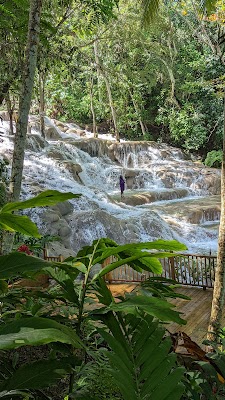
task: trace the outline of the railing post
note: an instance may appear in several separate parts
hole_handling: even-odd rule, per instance
[[[109,284],[111,283],[113,279],[112,274],[112,272],[107,273],[104,277],[104,279],[106,282],[107,280]],[[102,269],[103,268],[110,264],[111,262],[111,257],[109,257],[105,259],[102,265]]]
[[[171,268],[171,279],[176,280],[175,269],[175,265],[174,267],[175,262],[174,257],[170,257],[169,260],[169,261]]]
[[[46,261],[47,257],[47,250],[44,246],[43,251],[43,257]]]

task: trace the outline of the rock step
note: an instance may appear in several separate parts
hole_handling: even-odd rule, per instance
[[[203,224],[212,221],[219,221],[220,217],[220,212],[221,208],[220,203],[221,203],[221,199],[219,195],[214,196],[191,199],[187,199],[184,203],[183,201],[178,201],[171,204],[159,205],[154,206],[153,210],[160,213],[160,215],[168,216],[173,216],[179,220],[183,220],[192,224]]]
[[[189,194],[188,190],[183,188],[177,188],[175,189],[166,189],[158,190],[160,189],[147,191],[148,190],[142,191],[126,191],[123,198],[121,200],[120,195],[117,194],[110,197],[117,201],[121,201],[126,204],[128,205],[135,206],[139,206],[145,204],[152,203],[158,201],[164,201],[183,198],[188,196]]]

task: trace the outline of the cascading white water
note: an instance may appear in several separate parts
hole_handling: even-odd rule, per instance
[[[184,204],[193,197],[206,196],[210,206],[210,195],[219,193],[219,172],[208,169],[185,158],[181,150],[170,147],[166,145],[148,142],[107,142],[107,146],[102,143],[103,138],[91,142],[93,134],[86,132],[82,138],[75,132],[80,128],[74,124],[55,125],[54,121],[46,118],[46,126],[49,133],[46,141],[40,137],[37,123],[33,124],[27,142],[27,149],[24,164],[22,195],[23,199],[46,189],[56,189],[64,192],[69,191],[82,194],[81,198],[71,201],[71,208],[64,210],[55,208],[46,214],[43,209],[32,211],[31,215],[41,228],[42,232],[60,235],[65,246],[76,251],[82,246],[99,237],[108,236],[120,243],[135,241],[147,241],[159,238],[179,240],[187,245],[190,252],[203,252],[216,251],[217,232],[218,228],[217,224],[206,224],[202,216],[197,223],[176,212],[174,207],[182,209]],[[0,155],[10,158],[13,150],[13,139],[9,134],[9,125],[5,120],[0,127]],[[119,187],[119,174],[125,175],[127,184],[124,201],[120,202]],[[216,219],[218,224],[219,211],[209,218]],[[101,144],[101,154],[95,155],[99,150]],[[178,200],[182,195],[187,197]],[[163,201],[155,201],[161,197]],[[103,139],[109,139],[106,134]],[[59,128],[63,126],[64,132]]]

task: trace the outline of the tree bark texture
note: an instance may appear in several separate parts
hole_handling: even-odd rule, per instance
[[[222,161],[221,182],[221,213],[219,231],[218,245],[217,262],[215,273],[215,278],[213,296],[212,306],[211,311],[210,321],[208,329],[208,340],[215,341],[218,336],[218,331],[220,327],[224,302],[225,288],[225,88],[224,91],[224,115],[223,138],[223,157]]]
[[[90,88],[90,106],[92,114],[93,128],[93,133],[95,138],[99,137],[98,136],[97,126],[96,122],[96,118],[94,105],[93,90],[93,77],[91,77]]]
[[[130,89],[129,92],[129,93],[131,97],[135,111],[138,118],[139,123],[141,128],[142,134],[144,137],[146,134],[146,130],[143,122],[141,118],[141,111],[140,111],[138,106]]]
[[[114,131],[116,136],[116,140],[119,141],[120,141],[118,128],[117,125],[117,121],[115,109],[113,101],[111,89],[109,81],[103,68],[99,58],[98,47],[98,43],[96,39],[94,43],[94,48],[95,60],[98,72],[101,74],[105,82],[108,96],[109,103],[111,111],[114,128]]]
[[[9,118],[10,132],[12,136],[14,134],[13,123],[13,117],[14,107],[14,103],[12,106],[12,102],[11,102],[9,93],[7,93],[5,97],[6,102],[7,106],[7,110],[9,115]]]
[[[0,88],[0,105],[2,104],[10,88],[11,82],[12,81],[7,81],[7,82],[1,85]]]
[[[40,131],[43,138],[45,138],[45,123],[44,119],[45,107],[45,94],[44,90],[45,80],[45,74],[41,71],[39,71],[39,108],[40,126]]]
[[[21,187],[26,139],[28,120],[34,81],[37,58],[37,53],[40,30],[40,21],[42,0],[30,0],[30,7],[28,31],[28,35],[25,56],[24,72],[20,97],[19,111],[19,115],[16,130],[12,168],[10,186],[10,201],[16,201],[19,199]]]

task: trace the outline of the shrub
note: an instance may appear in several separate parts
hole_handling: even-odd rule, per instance
[[[220,168],[222,163],[222,154],[223,154],[222,150],[214,150],[209,152],[208,152],[205,160],[204,163],[206,166],[211,167]]]

